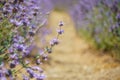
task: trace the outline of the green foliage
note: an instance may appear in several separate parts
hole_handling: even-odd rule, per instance
[[[0,54],[4,53],[5,51],[10,45],[12,41],[11,38],[12,40],[12,29],[13,27],[11,23],[10,24],[8,20],[4,18],[3,21],[0,22]]]

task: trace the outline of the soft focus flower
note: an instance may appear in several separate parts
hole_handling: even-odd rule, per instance
[[[60,33],[60,35],[64,33],[64,30],[58,29],[57,31],[59,35]]]
[[[64,25],[63,21],[60,21],[59,24],[60,27],[64,26]]]
[[[59,42],[57,38],[55,38],[51,40],[50,43],[51,46],[57,45]]]

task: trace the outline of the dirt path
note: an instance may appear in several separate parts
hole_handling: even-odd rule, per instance
[[[75,34],[76,33],[74,27],[74,25],[68,14],[61,12],[55,12],[51,13],[49,21],[50,24],[48,25],[54,30],[56,27],[59,21],[62,20],[66,23],[65,24],[64,28],[65,32],[63,36],[62,35],[60,39],[61,43],[57,46],[55,47],[53,53],[50,55],[51,59],[50,64],[45,66],[45,72],[47,75],[47,79],[45,80],[120,80],[120,63],[118,63],[111,59],[111,57],[106,55],[102,56],[95,54],[97,52],[92,51],[88,43],[86,42]],[[53,32],[50,37],[50,38],[56,35],[56,34],[57,33]]]

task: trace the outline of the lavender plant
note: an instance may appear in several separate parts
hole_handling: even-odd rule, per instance
[[[9,80],[7,79],[14,80],[18,80],[17,78],[17,74],[23,69],[27,70],[21,75],[23,78],[23,80],[29,80],[33,78],[34,78],[37,80],[42,80],[46,77],[45,76],[42,69],[39,65],[45,60],[47,60],[48,56],[48,53],[52,53],[52,48],[59,43],[59,37],[64,31],[62,30],[63,22],[61,21],[58,26],[59,26],[59,29],[57,31],[58,35],[51,41],[50,42],[50,46],[47,46],[42,52],[35,54],[31,56],[31,54],[32,48],[31,48],[34,41],[35,36],[42,26],[46,23],[47,19],[47,16],[51,8],[45,8],[46,6],[42,3],[46,2],[46,0],[42,1],[44,0],[2,0],[4,1],[0,1],[0,80]]]
[[[86,0],[79,0],[79,3],[75,5],[73,5],[75,6],[71,8],[73,9],[69,11],[72,17],[75,22],[75,24],[77,27],[78,32],[85,37],[87,37],[87,39],[92,40],[92,41],[98,49],[102,50],[103,51],[112,51],[115,55],[118,54],[117,57],[120,56],[119,49],[120,51],[120,47],[119,40],[120,40],[119,35],[120,35],[119,28],[120,24],[119,26],[119,17],[120,5],[120,1],[118,0],[90,0],[90,2]],[[85,5],[86,4],[88,5]]]

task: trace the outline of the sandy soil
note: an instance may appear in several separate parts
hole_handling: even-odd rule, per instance
[[[47,64],[44,66],[45,70],[46,75],[47,73],[47,79],[45,80],[120,80],[120,63],[114,61],[110,56],[106,55],[99,55],[98,52],[93,50],[90,46],[87,41],[83,40],[82,38],[77,36],[74,27],[74,25],[68,14],[67,14],[63,12],[55,12],[55,11],[50,14],[49,23],[49,27],[53,29],[52,30],[56,29],[56,27],[61,19],[62,20],[65,22],[65,26],[63,27],[65,31],[64,36],[63,34],[60,38],[60,43],[59,45],[55,47],[53,52],[50,56],[50,59],[49,64]],[[52,34],[49,35],[48,39],[50,39],[55,36],[56,36],[56,31],[53,31]]]

